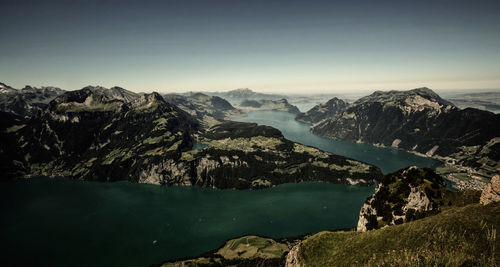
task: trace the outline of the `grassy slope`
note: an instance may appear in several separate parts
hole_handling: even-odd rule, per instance
[[[473,204],[462,207],[450,208],[437,215],[404,224],[366,232],[321,232],[305,240],[302,245],[299,254],[302,261],[307,266],[353,266],[357,265],[380,266],[433,266],[437,265],[450,266],[470,265],[491,266],[499,265],[500,244],[496,238],[496,232],[500,227],[500,202],[486,206]]]

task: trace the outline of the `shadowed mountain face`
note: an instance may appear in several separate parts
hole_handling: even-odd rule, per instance
[[[38,111],[44,108],[48,103],[59,95],[63,94],[65,91],[55,87],[46,87],[36,88],[29,86],[27,86],[20,90],[11,87],[0,82],[0,111],[12,114],[24,118],[28,118],[35,114]]]
[[[402,91],[376,92],[344,107],[342,103],[328,107],[317,106],[298,119],[316,124],[310,128],[314,133],[331,138],[391,146],[413,151],[440,158],[447,157],[466,165],[480,170],[480,174],[488,178],[499,169],[498,163],[500,159],[493,151],[497,151],[498,138],[500,131],[500,115],[485,111],[469,108],[462,111],[427,88],[421,88],[408,91]],[[333,114],[318,121],[325,114]]]
[[[167,94],[163,96],[167,102],[177,106],[192,116],[204,127],[209,127],[236,116],[240,116],[244,113],[235,108],[226,100],[217,96],[210,96],[200,93],[196,93],[189,95]]]
[[[22,164],[25,175],[32,176],[63,176],[89,180],[124,180],[137,181],[143,168],[161,159],[178,157],[180,151],[190,148],[193,143],[189,133],[197,127],[195,122],[183,111],[167,103],[156,93],[139,96],[131,92],[99,87],[87,87],[81,90],[68,92],[54,99],[47,108],[32,118],[25,127],[15,132],[22,161],[15,164]],[[20,168],[12,168],[18,172]]]

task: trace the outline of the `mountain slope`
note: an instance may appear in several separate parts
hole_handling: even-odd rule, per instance
[[[167,103],[156,93],[126,97],[111,90],[98,87],[87,87],[81,90],[68,92],[54,99],[47,108],[37,115],[23,128],[15,132],[19,144],[26,176],[63,176],[89,180],[122,180],[139,181],[139,175],[144,167],[153,164],[161,159],[178,157],[181,151],[192,147],[190,132],[198,127],[185,112]]]
[[[305,113],[301,113],[297,115],[296,120],[308,123],[314,124],[321,121],[325,119],[336,117],[340,115],[344,112],[348,105],[349,104],[344,101],[335,97],[328,101],[324,104],[317,105]]]
[[[500,202],[486,206],[473,204],[462,207],[451,208],[437,215],[411,222],[382,229],[365,232],[322,232],[309,237],[301,244],[297,257],[301,266],[442,266],[495,266],[498,262],[498,254],[500,250],[494,232],[500,228]]]
[[[375,92],[371,95],[362,98],[342,110],[335,109],[335,114],[314,124],[311,129],[314,133],[331,138],[391,146],[432,156],[447,162],[454,168],[450,173],[463,172],[472,169],[477,177],[478,188],[482,188],[489,177],[500,169],[500,159],[497,154],[498,148],[498,139],[500,131],[500,115],[485,111],[470,108],[462,110],[452,105],[427,88],[419,88],[414,90],[404,91]],[[315,122],[310,118],[307,122]]]
[[[269,187],[275,185],[284,183],[306,181],[322,181],[336,183],[358,184],[365,185],[373,184],[375,180],[381,177],[381,173],[379,169],[371,165],[328,153],[320,150],[295,143],[285,139],[279,130],[266,126],[261,126],[251,123],[227,122],[213,127],[201,135],[198,141],[206,145],[205,148],[183,152],[179,162],[175,166],[175,173],[182,174],[190,174],[190,184],[206,187],[223,188],[236,188],[240,189]]]
[[[13,142],[0,144],[0,157],[5,160],[2,168],[6,177],[61,176],[86,180],[110,181],[123,180],[143,183],[177,185],[192,185],[215,188],[260,188],[288,182],[313,181],[369,185],[382,176],[380,170],[374,166],[321,151],[286,140],[277,129],[255,124],[217,121],[216,126],[203,128],[197,123],[196,118],[174,105],[168,103],[157,93],[139,95],[120,88],[89,87],[80,90],[68,92],[56,98],[42,111],[38,113],[23,127],[10,127],[1,134]],[[226,100],[201,94],[196,94],[187,99],[183,97],[174,100],[183,103],[186,110],[205,117],[225,116],[235,110]],[[193,150],[195,140],[207,147]]]

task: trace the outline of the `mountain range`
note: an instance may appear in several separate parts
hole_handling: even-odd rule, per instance
[[[2,171],[7,177],[61,176],[86,180],[109,181],[125,180],[143,183],[175,185],[193,185],[216,188],[260,188],[288,182],[309,181],[324,181],[340,183],[369,185],[382,176],[380,170],[374,166],[292,142],[284,138],[281,132],[271,127],[247,123],[227,122],[227,118],[241,113],[224,99],[197,93],[189,96],[167,95],[165,100],[159,93],[137,94],[118,87],[108,89],[97,86],[89,86],[79,90],[66,92],[56,97],[26,122],[20,125],[6,125],[1,137],[10,142],[1,143],[0,158],[3,162]],[[5,119],[5,125],[10,121]]]

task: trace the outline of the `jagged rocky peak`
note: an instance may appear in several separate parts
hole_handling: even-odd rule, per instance
[[[443,178],[430,169],[422,169],[414,166],[386,175],[379,183],[373,195],[367,198],[361,209],[357,229],[359,231],[363,231],[381,228],[385,226],[394,225],[422,218],[440,212],[440,205],[442,205],[444,197],[446,193],[446,187]]]

